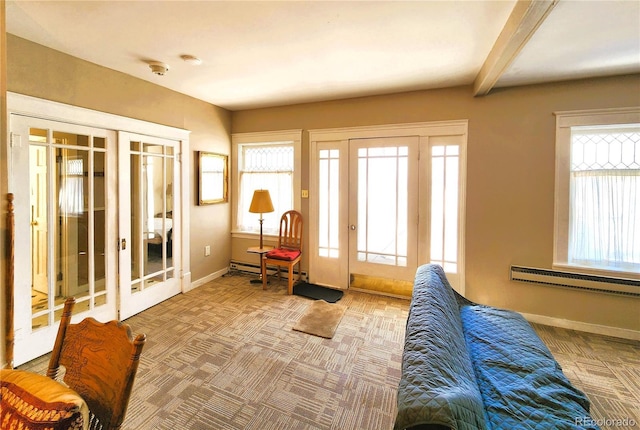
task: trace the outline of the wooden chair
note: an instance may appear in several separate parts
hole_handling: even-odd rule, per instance
[[[141,352],[146,340],[145,334],[139,334],[133,339],[130,326],[114,321],[101,323],[92,318],[87,318],[77,324],[70,324],[72,309],[75,303],[75,298],[67,298],[65,304],[59,328],[46,375],[53,379],[59,379],[61,371],[60,366],[64,366],[65,370],[62,380],[85,400],[89,408],[89,429],[99,429],[106,430],[119,429],[123,423],[139,361]]]
[[[263,289],[266,289],[267,279],[267,264],[276,265],[279,279],[280,277],[280,267],[288,267],[288,293],[290,296],[293,292],[293,267],[300,262],[302,255],[302,243],[303,219],[301,213],[291,210],[284,213],[281,218],[279,236],[277,248],[270,251],[263,256],[261,267]],[[298,275],[298,281],[301,277],[301,271],[299,266]]]

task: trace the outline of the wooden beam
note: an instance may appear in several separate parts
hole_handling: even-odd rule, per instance
[[[518,0],[503,29],[486,59],[474,82],[474,96],[486,95],[491,90],[507,68],[513,61],[545,19],[559,0]]]

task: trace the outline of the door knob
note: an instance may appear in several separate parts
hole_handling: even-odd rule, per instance
[[[32,221],[31,224],[31,226],[35,226],[38,225],[38,221]]]
[[[354,225],[350,225],[350,229],[352,230],[356,230],[356,226]]]

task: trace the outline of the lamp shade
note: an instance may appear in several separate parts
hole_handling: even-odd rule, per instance
[[[252,199],[249,210],[250,213],[266,213],[273,212],[274,208],[271,200],[270,195],[268,190],[255,190]]]

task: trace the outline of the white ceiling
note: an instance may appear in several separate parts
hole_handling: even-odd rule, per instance
[[[508,32],[511,26],[510,15],[517,10],[516,0],[434,1],[142,1],[46,1],[6,0],[7,32],[74,56],[157,84],[231,110],[235,110],[471,84],[475,82],[503,29]],[[604,1],[559,0],[524,46],[517,45],[513,56],[501,55],[506,68],[493,68],[494,83],[487,88],[640,72],[640,0]],[[171,68],[164,76],[152,75],[148,61],[162,61]],[[179,57],[185,54],[197,56],[204,62],[199,66],[188,65]]]

